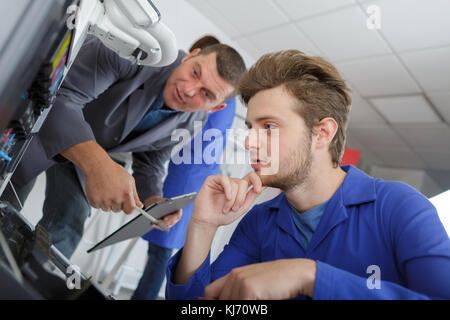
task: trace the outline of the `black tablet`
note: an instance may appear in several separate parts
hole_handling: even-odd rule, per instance
[[[143,236],[153,228],[153,226],[148,218],[141,214],[140,214],[118,229],[87,251],[89,253],[116,243],[129,239]],[[196,192],[184,195],[169,199],[161,202],[155,203],[144,209],[149,214],[155,218],[160,219],[190,204],[195,198],[197,194]]]

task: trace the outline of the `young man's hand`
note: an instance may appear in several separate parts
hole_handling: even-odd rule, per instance
[[[263,189],[261,180],[257,174],[253,172],[240,179],[232,178],[222,175],[209,176],[205,181],[195,200],[193,213],[191,219],[192,223],[208,226],[215,228],[223,225],[227,225],[233,222],[243,214],[247,212],[257,197]]]
[[[185,244],[174,276],[171,280],[177,284],[184,284],[191,278],[193,274],[200,266],[208,255],[214,236],[219,226],[230,224],[249,210],[251,206],[263,189],[261,180],[257,174],[253,172],[240,179],[231,178],[223,175],[209,176],[205,181],[195,200],[193,213],[189,222]]]
[[[239,300],[246,299],[257,300],[277,300],[294,298],[301,294],[312,297],[314,293],[314,289],[316,270],[316,262],[308,259],[282,259],[269,262],[260,263],[249,265],[234,269],[229,273],[213,282],[205,288],[205,299]]]

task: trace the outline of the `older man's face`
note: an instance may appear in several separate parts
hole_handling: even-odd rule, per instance
[[[182,64],[175,69],[169,78],[164,89],[163,96],[165,104],[172,109],[185,112],[206,111],[215,111],[215,108],[219,108],[228,95],[232,93],[234,87],[219,76],[216,63],[216,54],[212,53],[207,55],[198,55],[198,51],[194,51],[182,60]]]

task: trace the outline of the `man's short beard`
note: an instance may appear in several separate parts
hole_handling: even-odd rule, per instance
[[[312,137],[310,136],[303,140],[299,148],[292,152],[287,163],[286,164],[287,170],[282,170],[283,164],[280,164],[280,172],[277,174],[266,176],[261,176],[263,185],[281,189],[281,190],[286,191],[303,186],[308,179],[310,175],[312,163],[312,155],[311,151]]]

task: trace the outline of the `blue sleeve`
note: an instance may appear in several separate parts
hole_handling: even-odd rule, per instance
[[[229,243],[211,266],[210,261],[210,253],[203,263],[186,284],[182,285],[175,285],[172,281],[182,251],[181,250],[171,258],[167,270],[166,299],[196,299],[204,296],[204,288],[212,282],[221,277],[227,274],[234,268],[255,263],[260,262],[259,237],[257,233],[258,227],[256,221],[257,215],[255,207],[242,219],[232,236]]]
[[[381,204],[379,210],[386,216],[387,236],[393,247],[393,257],[396,261],[397,268],[402,277],[401,285],[383,280],[383,270],[380,270],[380,288],[370,289],[367,282],[370,275],[366,278],[357,276],[348,272],[333,267],[325,263],[318,261],[314,296],[315,299],[450,299],[450,240],[443,226],[433,205],[422,195],[407,185],[396,183],[390,185],[389,189],[381,195],[377,201]]]
[[[376,288],[370,289],[367,283],[368,279],[353,274],[347,271],[342,270],[317,260],[317,268],[313,299],[318,300],[369,300],[382,299],[386,300],[423,299],[429,299],[428,297],[391,282],[381,280],[379,289]]]
[[[173,300],[188,300],[197,299],[204,296],[204,288],[211,282],[210,253],[208,256],[200,267],[193,275],[186,284],[180,285],[174,284],[172,280],[182,252],[182,249],[171,258],[168,264],[166,275],[167,281],[165,295],[166,299]]]
[[[211,266],[211,282],[229,273],[232,269],[246,265],[261,262],[260,243],[262,243],[259,230],[261,230],[258,226],[259,216],[258,212],[262,213],[257,206],[244,216],[236,228],[228,244],[224,246],[224,249]]]

